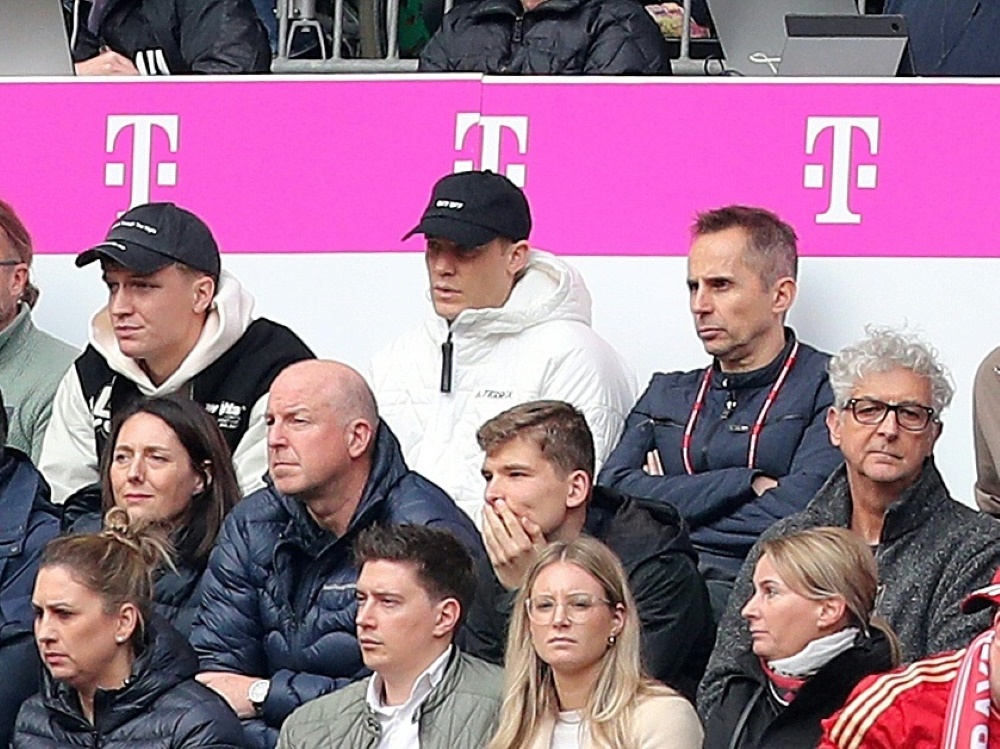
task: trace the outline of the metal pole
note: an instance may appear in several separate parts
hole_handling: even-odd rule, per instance
[[[393,60],[399,58],[398,41],[399,0],[387,0],[386,5],[387,45],[387,50],[386,59]]]
[[[340,61],[342,48],[343,32],[344,0],[334,0],[333,39],[333,48],[331,52],[331,59]]]

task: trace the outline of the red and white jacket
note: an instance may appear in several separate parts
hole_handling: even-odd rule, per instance
[[[965,653],[965,649],[944,653],[917,661],[902,669],[885,674],[870,676],[860,682],[841,710],[823,722],[823,736],[818,749],[940,749],[950,694]],[[989,720],[989,741],[983,749],[1000,749],[1000,714],[991,706]]]

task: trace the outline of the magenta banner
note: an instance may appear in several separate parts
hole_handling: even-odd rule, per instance
[[[803,254],[818,256],[1000,257],[1000,234],[993,225],[1000,156],[995,122],[1000,121],[1000,89],[992,82],[929,81],[857,83],[691,80],[523,79],[329,76],[280,78],[99,81],[5,81],[0,84],[0,197],[15,205],[35,234],[39,252],[72,253],[100,240],[112,219],[132,205],[150,200],[172,200],[206,217],[226,252],[372,252],[420,249],[420,239],[399,239],[417,220],[434,181],[447,172],[473,168],[494,168],[524,186],[535,214],[534,245],[567,255],[679,255],[686,252],[688,227],[696,211],[738,201],[772,208],[799,229]]]

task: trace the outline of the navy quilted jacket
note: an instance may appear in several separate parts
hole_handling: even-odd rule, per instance
[[[204,670],[233,672],[271,679],[271,686],[263,710],[263,721],[245,722],[249,746],[273,747],[282,721],[299,705],[343,686],[366,674],[355,634],[355,570],[351,546],[358,531],[374,524],[422,524],[452,531],[476,557],[486,555],[474,524],[439,487],[406,468],[396,437],[384,423],[379,426],[371,476],[347,532],[339,538],[317,525],[299,502],[269,487],[258,491],[241,501],[227,518],[205,573],[203,595],[191,638]]]
[[[682,458],[683,435],[705,370],[654,374],[650,385],[629,414],[621,439],[599,474],[599,483],[625,493],[673,504],[690,526],[691,538],[699,554],[702,571],[714,578],[735,579],[743,560],[761,533],[776,521],[803,509],[843,459],[839,450],[831,445],[824,419],[833,399],[826,370],[829,356],[801,343],[797,358],[763,424],[754,468],[747,467],[751,430],[793,344],[794,335],[789,328],[785,350],[773,363],[752,372],[727,375],[716,370],[692,435],[690,454],[695,474],[687,475]],[[665,476],[650,476],[642,469],[648,452],[657,449]],[[757,497],[750,484],[758,474],[778,479],[779,486]]]
[[[193,679],[197,669],[196,657],[187,642],[164,620],[155,617],[148,628],[149,642],[146,649],[135,661],[129,683],[118,690],[98,690],[95,699],[93,725],[83,717],[75,690],[54,680],[46,673],[41,692],[23,704],[18,718],[11,749],[68,749],[72,747],[167,749],[240,749],[243,745],[241,726],[236,716],[219,696]]]

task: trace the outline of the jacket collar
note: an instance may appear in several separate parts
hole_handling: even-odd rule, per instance
[[[408,472],[398,440],[387,424],[381,420],[376,433],[371,469],[358,505],[343,537],[351,537],[360,529],[372,524],[380,514],[390,491]],[[320,527],[312,518],[302,503],[294,498],[278,494],[289,516],[289,521],[284,536],[298,545],[315,557],[337,540],[330,531]]]
[[[504,15],[513,17],[542,15],[549,13],[565,13],[570,12],[584,4],[588,0],[545,0],[538,6],[530,11],[525,11],[520,0],[482,0],[474,10],[470,12],[470,16],[477,19],[493,15]]]
[[[953,501],[932,457],[925,461],[917,481],[905,490],[898,499],[891,504],[885,516],[880,543],[893,541],[931,522],[943,503]],[[808,505],[824,520],[841,527],[850,527],[853,509],[845,464],[841,465],[834,472]]]
[[[711,385],[713,389],[739,390],[744,389],[755,389],[770,385],[777,379],[785,362],[790,354],[796,340],[795,332],[789,327],[785,327],[785,344],[782,350],[770,363],[758,369],[746,372],[730,373],[724,373],[720,370],[718,359],[712,361],[713,375]]]
[[[0,352],[12,341],[17,340],[29,333],[34,326],[31,320],[30,312],[30,308],[27,304],[21,303],[17,314],[7,327],[0,331]]]

